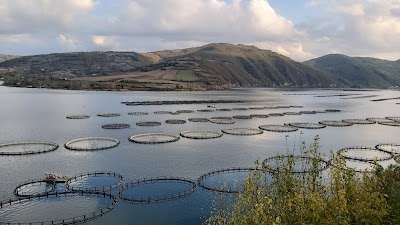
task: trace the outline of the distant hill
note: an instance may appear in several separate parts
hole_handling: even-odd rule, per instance
[[[84,80],[89,82],[124,83],[124,87],[133,88],[133,83],[148,87],[147,83],[157,83],[156,87],[168,86],[168,88],[177,87],[196,89],[214,89],[244,86],[257,86],[280,87],[284,86],[305,87],[325,87],[346,86],[346,82],[342,82],[334,77],[330,77],[318,70],[271,51],[259,49],[253,46],[218,43],[194,48],[161,51],[145,53],[125,52],[89,52],[63,53],[28,56],[1,62],[0,67],[11,69],[18,75],[43,80],[65,79]],[[13,83],[22,83],[14,80]],[[30,85],[36,86],[31,81]]]
[[[0,54],[0,62],[16,58],[20,57],[19,56],[11,55]]]
[[[383,60],[374,58],[360,57],[352,57],[336,54],[331,54],[305,62],[303,63],[325,73],[330,77],[334,79],[340,79],[351,84],[354,87],[365,87],[386,88],[396,86],[400,86],[400,60],[394,61]]]

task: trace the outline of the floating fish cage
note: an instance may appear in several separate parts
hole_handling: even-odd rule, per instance
[[[185,120],[175,119],[168,119],[170,120],[166,120],[165,123],[170,124],[184,124],[187,122]]]
[[[88,115],[80,114],[82,115],[71,115],[65,117],[68,119],[87,119],[91,117]]]
[[[242,108],[238,107],[240,108],[232,108],[232,110],[239,111],[245,111],[249,109],[247,108]]]
[[[205,174],[204,174],[198,178],[197,182],[198,186],[204,189],[211,191],[225,193],[239,193],[243,188],[234,187],[234,188],[223,186],[225,187],[221,187],[213,186],[209,185],[204,182],[206,179],[217,175],[224,174],[233,173],[246,172],[250,172],[258,170],[260,170],[256,168],[252,168],[232,167],[234,168],[229,168],[217,170],[212,171]]]
[[[228,125],[235,124],[235,121],[234,121],[230,119],[210,119],[209,122],[216,124],[221,124]]]
[[[287,115],[303,115],[299,112],[285,112],[282,114]]]
[[[259,129],[247,128],[229,128],[227,129],[223,129],[222,132],[226,134],[236,135],[243,136],[247,136],[263,134],[263,131]]]
[[[232,117],[235,119],[252,119],[252,116],[248,115],[236,115]]]
[[[251,114],[250,116],[253,118],[267,118],[270,116],[267,114]]]
[[[72,140],[64,144],[64,147],[70,150],[81,151],[92,151],[103,150],[113,148],[118,146],[120,142],[116,139],[112,138],[100,137],[90,137],[86,138],[80,138]]]
[[[59,145],[55,143],[49,142],[18,142],[16,143],[0,144],[0,156],[10,156],[27,155],[40,154],[49,152],[54,151],[58,149]]]
[[[375,124],[376,122],[370,120],[362,119],[343,119],[345,120],[341,120],[345,122],[354,124],[367,125]]]
[[[285,125],[261,125],[258,127],[262,130],[273,132],[294,132],[298,130],[298,129],[299,128]]]
[[[144,115],[148,115],[148,113],[146,112],[128,112],[128,115],[135,116]]]
[[[222,120],[231,120],[234,118],[232,117],[223,116],[220,116],[216,117],[211,117],[211,119]]]
[[[268,115],[271,117],[281,117],[285,115],[282,113],[269,113]]]
[[[145,204],[161,202],[174,200],[182,198],[187,196],[193,193],[197,187],[196,182],[189,179],[178,177],[159,177],[155,178],[147,178],[140,180],[135,181],[124,184],[120,189],[118,193],[120,198],[124,201],[139,204]],[[137,188],[141,186],[148,185],[153,185],[155,184],[179,184],[187,186],[187,190],[176,192],[177,193],[166,194],[154,196],[141,197],[129,196],[123,193],[129,189],[133,190],[131,189]]]
[[[14,194],[19,197],[35,197],[42,196],[55,192],[56,187],[56,183],[52,182],[50,183],[44,180],[32,180],[34,181],[27,182],[17,186],[14,190]],[[40,188],[41,190],[36,190]]]
[[[386,117],[384,118],[395,122],[400,122],[400,117]]]
[[[172,112],[170,111],[155,111],[154,114],[172,114]]]
[[[232,111],[232,109],[228,108],[222,108],[218,109],[215,110],[219,111]]]
[[[188,113],[194,113],[194,111],[192,110],[178,110],[175,112],[181,114]]]
[[[392,122],[394,121],[385,118],[373,117],[369,117],[371,118],[366,118],[366,120],[371,121],[376,123],[385,122]]]
[[[265,170],[273,173],[277,173],[281,170],[280,166],[289,163],[292,165],[289,172],[294,174],[305,173],[316,172],[320,172],[328,168],[330,164],[329,162],[321,158],[293,155],[278,155],[280,156],[269,157],[262,161],[262,166]]]
[[[379,122],[380,126],[381,125],[391,126],[400,127],[400,122],[396,122],[392,121],[393,122]]]
[[[324,111],[329,112],[341,112],[341,110],[337,109],[327,109]]]
[[[303,108],[303,106],[295,105],[291,105],[290,108]]]
[[[189,118],[188,121],[193,122],[209,122],[209,119],[207,118]]]
[[[277,109],[286,108],[290,108],[290,106],[282,105],[280,106],[276,106]]]
[[[315,110],[313,111],[317,114],[323,113],[327,113],[327,111],[323,110]]]
[[[97,114],[97,116],[102,117],[118,117],[122,115],[119,113],[99,113],[101,114]]]
[[[114,172],[106,171],[98,171],[96,172],[86,173],[78,175],[76,175],[68,179],[65,183],[68,190],[75,191],[96,192],[98,191],[107,192],[112,190],[120,186],[122,183],[124,179],[122,175],[118,173]],[[99,186],[80,187],[79,185],[74,185],[74,183],[76,183],[80,181],[88,179],[89,178],[115,178],[116,182],[107,185]]]
[[[200,109],[196,111],[200,112],[214,112],[214,110],[212,109]]]
[[[43,222],[38,219],[33,219],[33,221],[15,221],[0,222],[0,224],[15,225],[56,225],[75,224],[79,224],[94,220],[105,215],[113,209],[114,209],[117,203],[117,198],[113,195],[109,193],[101,192],[76,192],[66,191],[68,192],[63,192],[47,193],[40,196],[30,197],[2,202],[0,202],[0,209],[6,209],[11,210],[8,208],[19,206],[17,205],[30,204],[28,203],[36,204],[36,206],[34,205],[31,207],[38,207],[41,200],[48,201],[52,199],[67,198],[71,198],[75,196],[84,196],[100,198],[104,198],[109,200],[109,204],[102,208],[92,212],[82,215],[60,219],[50,220],[47,218],[43,218]],[[26,207],[25,205],[22,207]]]
[[[375,148],[365,147],[348,147],[350,148],[346,148],[340,149],[337,153],[338,155],[347,159],[362,161],[367,162],[380,161],[384,161],[389,160],[393,158],[393,154],[389,153],[390,152],[380,150]]]
[[[375,148],[380,150],[383,151],[388,152],[392,154],[400,154],[400,144],[379,144],[375,146]]]
[[[263,107],[263,109],[277,109],[277,107],[275,106],[267,106]]]
[[[141,122],[137,122],[136,125],[139,126],[160,126],[161,124],[161,122],[155,121],[145,121]]]
[[[249,107],[250,110],[263,110],[266,108],[264,107]]]
[[[174,142],[179,140],[179,136],[171,134],[163,133],[148,133],[144,134],[140,134],[132,136],[129,139],[129,141],[136,143],[145,144],[156,144],[169,143]]]
[[[321,129],[326,127],[326,125],[318,123],[313,123],[302,122],[298,123],[289,123],[289,125],[294,127],[306,129]]]
[[[352,170],[359,173],[365,172],[369,173],[374,171],[380,168],[382,168],[380,165],[372,162],[366,161],[362,161],[350,159],[345,159],[345,164],[348,170]]]
[[[130,125],[129,124],[117,123],[115,124],[108,124],[102,125],[102,128],[105,129],[125,129],[130,128]]]
[[[354,123],[350,123],[340,120],[323,120],[325,121],[320,121],[319,123],[327,126],[338,127],[343,127],[352,126],[353,124]]]
[[[314,111],[301,111],[298,113],[303,114],[316,114],[316,112]]]
[[[223,136],[223,134],[215,131],[207,130],[191,130],[189,131],[185,131],[180,133],[180,136],[191,139],[210,139],[219,138]]]

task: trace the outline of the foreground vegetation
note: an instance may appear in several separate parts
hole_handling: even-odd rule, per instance
[[[219,207],[208,220],[207,224],[314,224],[400,224],[400,167],[392,166],[386,169],[379,168],[375,171],[366,171],[362,173],[358,173],[346,166],[344,159],[333,154],[330,155],[331,165],[325,172],[321,170],[320,159],[324,156],[319,153],[318,136],[307,151],[303,144],[300,154],[312,159],[299,162],[295,157],[281,157],[276,160],[276,164],[266,167],[281,168],[273,173],[267,173],[268,168],[250,173],[244,184],[244,191],[240,193],[232,208]],[[299,168],[308,170],[308,173],[293,173]]]

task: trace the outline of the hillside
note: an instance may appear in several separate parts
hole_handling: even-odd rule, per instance
[[[383,60],[374,58],[358,57],[352,57],[336,54],[328,55],[305,62],[303,63],[325,73],[333,79],[337,78],[342,79],[350,83],[354,87],[365,87],[386,88],[396,86],[400,86],[400,60],[394,61]]]
[[[16,58],[19,56],[11,55],[0,54],[0,62]]]
[[[346,82],[341,82],[337,79],[326,75],[318,70],[271,51],[259,49],[253,46],[225,44],[220,43],[193,48],[144,53],[126,52],[94,52],[62,53],[43,55],[28,56],[1,62],[0,67],[8,69],[13,75],[6,81],[6,85],[17,86],[38,86],[59,88],[90,89],[94,88],[105,89],[150,90],[163,90],[186,89],[195,90],[228,88],[242,86],[246,87],[255,86],[280,87],[284,86],[303,87],[325,87],[346,86]]]

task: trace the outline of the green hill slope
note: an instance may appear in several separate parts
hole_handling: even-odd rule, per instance
[[[352,57],[336,54],[328,55],[305,62],[303,63],[325,73],[333,79],[342,79],[348,82],[355,87],[367,87],[386,88],[396,86],[400,86],[400,60],[394,61],[383,60],[374,58],[358,57]]]

